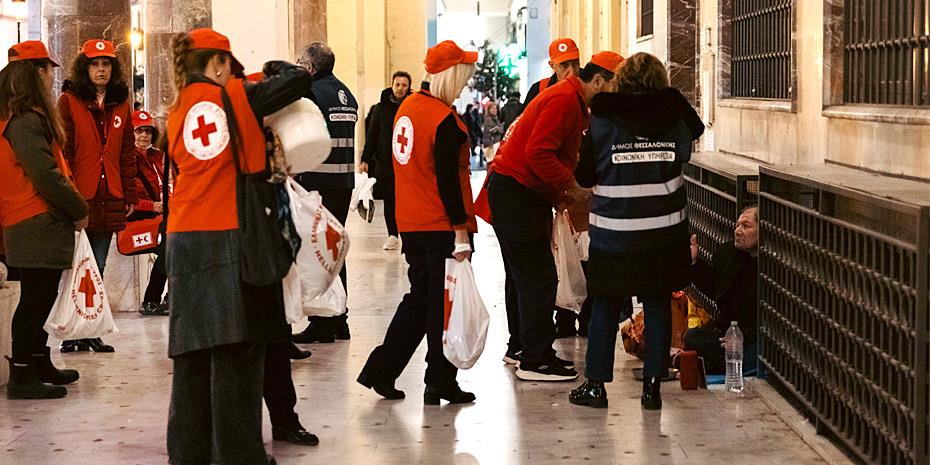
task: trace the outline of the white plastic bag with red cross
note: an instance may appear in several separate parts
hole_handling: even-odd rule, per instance
[[[103,280],[95,260],[86,232],[82,231],[76,235],[75,252],[71,269],[63,272],[59,287],[59,293],[44,327],[48,333],[62,340],[70,340],[101,337],[118,331],[114,322]]]
[[[552,251],[555,261],[558,278],[556,302],[557,307],[573,310],[578,313],[587,297],[586,279],[581,263],[583,258],[580,248],[581,234],[574,231],[567,210],[555,215],[552,236]]]
[[[296,266],[301,285],[301,298],[305,315],[313,309],[312,301],[328,292],[342,267],[349,248],[349,237],[343,226],[322,204],[322,198],[317,191],[308,192],[293,179],[288,177],[286,186],[290,199],[290,208],[293,221],[302,242],[296,258]],[[346,311],[342,308],[340,314]]]
[[[445,314],[443,338],[443,352],[446,358],[459,369],[469,369],[475,364],[484,350],[490,318],[476,285],[470,261],[464,260],[460,262],[454,259],[446,259],[446,267],[444,291],[445,296],[444,305]]]

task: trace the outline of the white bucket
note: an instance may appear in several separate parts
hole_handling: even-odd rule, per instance
[[[290,171],[295,174],[309,171],[315,169],[327,159],[331,150],[331,142],[324,116],[316,104],[305,97],[266,117],[264,122],[266,127],[271,128],[280,141],[287,162],[290,167]]]

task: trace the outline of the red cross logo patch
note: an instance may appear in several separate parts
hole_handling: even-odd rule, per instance
[[[192,106],[185,117],[184,128],[183,132],[185,147],[189,153],[197,159],[205,161],[215,158],[227,148],[230,138],[225,111],[213,102],[203,101]]]
[[[95,297],[97,293],[91,274],[90,269],[86,269],[84,275],[80,280],[78,291],[84,295],[84,308],[94,308],[95,304]]]
[[[395,123],[392,139],[392,149],[395,159],[402,165],[406,165],[409,161],[413,149],[414,139],[414,128],[409,117],[403,116]]]

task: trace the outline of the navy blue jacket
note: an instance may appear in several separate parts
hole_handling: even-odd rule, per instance
[[[349,89],[330,72],[323,75],[314,77],[313,86],[314,101],[320,109],[325,117],[332,142],[332,151],[324,163],[312,171],[300,174],[298,180],[305,188],[315,190],[350,190],[354,188],[355,128],[358,117],[358,103]]]

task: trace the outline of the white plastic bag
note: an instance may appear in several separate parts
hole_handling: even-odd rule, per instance
[[[47,332],[57,338],[64,340],[70,340],[101,337],[118,331],[114,322],[103,280],[96,263],[86,232],[82,230],[77,234],[72,268],[63,272],[59,287],[59,293],[44,327]]]
[[[484,350],[490,318],[475,283],[472,267],[468,260],[458,261],[454,259],[447,259],[445,276],[445,323],[443,337],[443,352],[446,358],[459,369],[469,369],[475,364]]]
[[[346,313],[347,309],[346,307],[347,295],[341,279],[337,277],[326,291],[323,295],[312,299],[304,299],[303,306],[303,311],[304,315],[308,316],[329,317],[340,316]]]
[[[369,177],[367,173],[355,173],[355,187],[353,190],[350,205],[350,211],[359,211],[359,213],[368,223],[372,222],[374,214],[374,206],[373,187],[376,183],[377,179]]]
[[[306,317],[303,312],[301,283],[296,265],[292,265],[288,273],[282,282],[285,312],[286,319],[289,324],[293,324],[305,320]]]
[[[292,173],[300,173],[313,170],[323,163],[331,152],[332,144],[324,116],[316,104],[305,97],[288,105],[264,119],[265,126],[271,128],[281,145],[286,160]]]
[[[552,243],[552,250],[555,261],[558,277],[558,284],[556,302],[557,307],[568,309],[579,312],[587,296],[586,281],[581,263],[582,259],[579,248],[580,235],[573,231],[567,211],[556,213],[553,226]]]
[[[581,261],[588,261],[589,257],[590,236],[588,231],[584,231],[579,234],[577,242],[579,254]]]
[[[296,259],[296,264],[302,287],[301,297],[305,303],[327,292],[342,267],[349,248],[349,238],[342,224],[328,211],[322,206],[322,199],[317,191],[308,192],[292,179],[288,178],[286,182],[287,191],[290,197],[291,215],[301,241],[301,246]]]

